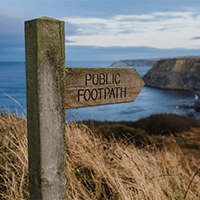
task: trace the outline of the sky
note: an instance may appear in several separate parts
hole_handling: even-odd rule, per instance
[[[16,0],[0,0],[0,61],[25,61],[24,22],[28,20],[45,16],[65,21],[65,28],[66,60],[73,61],[91,60],[110,61],[114,61],[130,59],[161,58],[187,56],[200,56],[200,0]]]

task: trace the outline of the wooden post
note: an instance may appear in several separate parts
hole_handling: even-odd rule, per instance
[[[65,22],[45,17],[25,22],[25,35],[26,57],[27,110],[28,145],[29,182],[30,200],[58,200],[65,199],[66,191],[66,176],[65,172],[66,168],[65,161],[66,152],[65,129],[65,49],[65,42],[64,23]]]
[[[65,68],[65,42],[64,23],[65,22],[45,17],[25,22],[26,69],[27,117],[28,141],[29,186],[30,200],[61,200],[66,199],[66,152],[65,129],[65,109],[68,108],[92,106],[128,102],[133,101],[137,96],[145,84],[142,79],[134,68]]]

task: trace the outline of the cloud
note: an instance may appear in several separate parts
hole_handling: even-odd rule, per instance
[[[74,43],[74,42],[66,39],[65,42],[68,43]]]
[[[25,59],[25,55],[24,32],[24,22],[29,19],[35,18],[36,17],[31,14],[25,13],[23,12],[15,11],[3,8],[0,8],[0,60],[2,61],[6,60],[8,61],[12,60],[17,61],[21,61]]]
[[[20,60],[24,60],[25,58],[25,51],[24,26],[24,22],[31,19],[34,19],[40,16],[27,13],[23,12],[10,10],[8,9],[0,8],[0,61],[9,60],[13,60],[15,61]],[[68,23],[65,23],[66,29],[66,35],[69,36],[76,35],[77,33],[77,29],[76,25]],[[67,40],[65,41],[68,43],[74,43],[73,41]]]
[[[8,10],[10,9],[0,8],[0,33],[5,35],[5,34],[9,35],[10,34],[14,35],[17,34],[23,34],[24,30],[24,21],[30,18],[32,15],[23,12]]]
[[[123,20],[121,21],[126,20],[149,20],[154,18],[154,16],[152,15],[118,15],[115,17],[113,18],[117,20]]]
[[[15,43],[15,45],[21,43],[19,44],[24,43],[24,22],[31,19],[34,19],[41,16],[39,16],[35,15],[18,11],[15,11],[3,8],[0,8],[0,44],[11,44]],[[68,22],[65,23],[66,29],[66,34],[67,36],[76,35],[77,33],[77,29],[76,25],[75,25]]]
[[[78,34],[69,36],[68,35],[67,39],[74,42],[67,45],[93,46],[106,47],[113,47],[115,46],[126,47],[147,46],[152,48],[167,49],[177,48],[194,49],[200,49],[200,42],[196,40],[191,40],[191,38],[195,38],[195,36],[200,30],[199,22],[200,20],[200,14],[195,13],[193,12],[188,11],[184,12],[157,12],[147,15],[117,15],[110,18],[78,18],[80,17],[71,18],[69,17],[61,19],[77,27],[76,32]]]
[[[200,36],[195,37],[191,38],[193,40],[199,40],[200,38]]]
[[[75,61],[75,60],[79,61],[84,60],[99,60],[103,61],[106,60],[110,60],[114,61],[126,59],[135,59],[154,58],[172,57],[191,56],[198,56],[199,54],[199,50],[182,49],[160,49],[145,47],[114,47],[109,47],[105,48],[103,47],[83,46],[67,45],[66,48],[66,62],[71,61]]]
[[[66,35],[71,36],[72,35],[76,35],[77,33],[77,26],[68,22],[65,22],[65,31]]]

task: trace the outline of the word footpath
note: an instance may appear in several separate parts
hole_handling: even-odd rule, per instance
[[[107,98],[118,98],[119,95],[122,99],[122,95],[124,95],[125,98],[126,96],[126,87],[122,88],[123,87],[116,87],[108,88],[110,87],[102,88],[103,87],[95,89],[95,88],[91,90],[87,89],[82,89],[78,90],[78,101],[80,101],[80,97],[83,96],[85,101],[89,101],[90,99],[95,100],[98,98],[100,99],[102,98],[106,99]],[[99,73],[101,74],[86,74],[85,77],[85,85],[87,86],[89,81],[91,81],[93,85],[101,85],[99,86],[106,84],[108,85],[113,84],[120,84],[120,79],[117,79],[121,76],[120,75],[119,73],[113,74],[109,76],[109,74]]]

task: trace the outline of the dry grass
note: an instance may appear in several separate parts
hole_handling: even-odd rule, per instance
[[[26,121],[12,115],[7,115],[0,113],[0,173],[0,195],[2,199],[27,199],[28,195],[28,161],[27,142],[27,138]]]
[[[173,135],[168,136],[170,143],[170,149],[167,147],[162,148],[162,150],[158,150],[155,145],[147,146],[142,149],[136,148],[133,144],[129,144],[124,141],[117,141],[114,137],[111,143],[102,137],[94,134],[89,128],[84,125],[78,125],[75,123],[68,123],[66,126],[67,147],[66,151],[67,159],[67,195],[68,199],[93,199],[125,200],[146,199],[150,200],[181,199],[200,199],[200,175],[198,167],[200,163],[198,158],[191,156],[188,158],[182,153],[181,149],[176,142]],[[0,114],[0,142],[1,146],[0,153],[0,168],[1,172],[0,179],[0,193],[1,199],[7,199],[12,200],[28,198],[28,184],[27,165],[28,161],[27,154],[27,139],[26,120],[18,118],[13,116]]]

